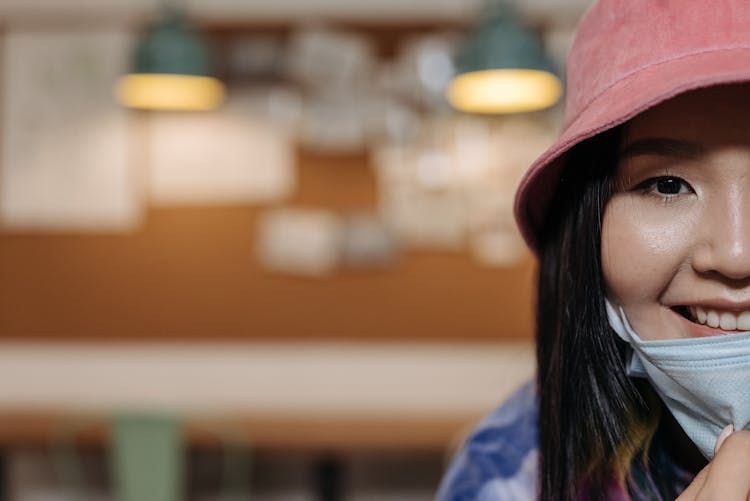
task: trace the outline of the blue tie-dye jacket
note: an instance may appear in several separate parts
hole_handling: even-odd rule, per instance
[[[435,501],[509,501],[537,499],[538,447],[537,427],[538,423],[538,401],[534,383],[530,382],[522,387],[498,409],[482,421],[469,437],[444,477]],[[605,497],[610,500],[635,500],[639,501],[656,500],[673,500],[692,481],[693,475],[677,466],[664,443],[663,433],[658,430],[650,445],[648,466],[634,463],[627,489],[614,482]]]
[[[538,408],[534,383],[528,383],[521,388],[501,407],[485,419],[470,436],[460,453],[454,459],[443,480],[436,498],[437,501],[484,501],[529,500],[536,499],[537,464],[537,432]]]

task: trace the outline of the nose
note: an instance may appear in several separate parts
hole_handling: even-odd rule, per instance
[[[719,202],[710,204],[710,208],[704,212],[704,216],[695,227],[700,236],[697,240],[698,244],[693,257],[693,268],[699,273],[716,273],[734,281],[746,279],[750,281],[750,184],[741,189],[739,186]]]

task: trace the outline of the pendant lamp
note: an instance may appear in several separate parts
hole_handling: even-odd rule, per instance
[[[451,81],[447,90],[448,101],[458,110],[471,113],[492,114],[515,113],[545,109],[555,104],[562,96],[562,84],[544,53],[538,36],[523,25],[513,5],[506,1],[494,1],[489,4],[479,23],[471,33],[457,61],[458,73]]]
[[[130,108],[156,110],[210,110],[216,108],[224,100],[225,86],[210,72],[210,60],[208,48],[197,32],[191,29],[183,12],[176,7],[164,5],[159,21],[148,28],[136,48],[132,72],[122,77],[117,85],[116,94],[120,103]]]

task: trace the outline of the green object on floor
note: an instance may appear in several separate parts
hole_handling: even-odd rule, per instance
[[[184,484],[183,443],[180,424],[176,419],[158,415],[118,415],[114,420],[111,433],[113,477],[118,501],[182,501]]]

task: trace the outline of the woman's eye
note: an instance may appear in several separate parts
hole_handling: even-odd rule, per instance
[[[639,185],[635,188],[656,194],[666,196],[671,196],[683,194],[693,193],[693,190],[687,182],[679,177],[669,176],[662,176],[649,179]]]

